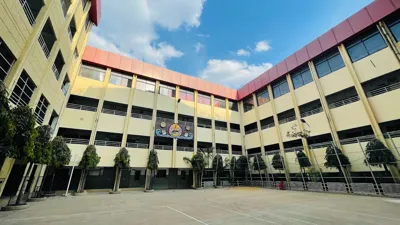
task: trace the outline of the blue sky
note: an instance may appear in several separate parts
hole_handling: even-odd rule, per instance
[[[252,0],[247,1],[231,0],[138,0],[126,2],[122,0],[102,0],[102,16],[99,27],[94,28],[89,41],[90,45],[141,60],[179,72],[198,77],[235,88],[239,88],[311,41],[373,1],[371,0]],[[117,5],[116,1],[125,2]]]

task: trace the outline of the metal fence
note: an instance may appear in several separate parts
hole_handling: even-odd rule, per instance
[[[136,143],[131,143],[127,142],[126,145],[126,147],[131,148],[137,148],[148,149],[149,147],[149,145],[148,144]]]
[[[89,139],[85,139],[71,138],[64,138],[62,139],[66,142],[64,143],[71,144],[77,144],[88,145],[89,143]]]
[[[152,116],[151,115],[147,115],[135,113],[131,113],[131,117],[136,118],[150,120],[152,120]]]
[[[97,111],[97,107],[88,106],[84,105],[75,104],[71,103],[68,103],[67,105],[67,109],[68,108],[80,110],[95,112]]]
[[[177,147],[177,151],[181,151],[192,152],[194,151],[194,148],[192,147],[178,146]]]
[[[121,147],[121,142],[109,141],[99,140],[95,140],[95,145],[100,146],[104,146],[117,147]]]
[[[158,150],[173,150],[173,146],[167,145],[154,145],[154,148]]]
[[[102,111],[102,113],[121,116],[126,116],[127,112],[125,111],[121,111],[109,109],[103,108]]]

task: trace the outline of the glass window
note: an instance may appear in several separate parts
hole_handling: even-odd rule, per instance
[[[109,84],[110,83],[121,86],[130,87],[132,86],[132,77],[125,75],[112,72],[110,78]]]
[[[176,91],[175,87],[168,86],[166,85],[160,84],[159,94],[162,95],[171,97],[175,97],[176,95]]]
[[[43,123],[45,115],[46,114],[49,103],[45,97],[43,96],[45,95],[41,95],[40,99],[37,105],[35,110],[35,114],[36,122],[41,125]]]
[[[353,63],[382,49],[386,47],[386,44],[379,32],[380,31],[376,31],[371,34],[365,37],[362,37],[358,39],[354,42],[350,44],[346,48],[350,57]]]
[[[4,43],[2,39],[0,37],[0,80],[4,80],[6,76],[9,72],[15,61],[15,58],[11,51],[9,50],[8,46]]]
[[[68,92],[70,86],[70,82],[68,74],[67,73],[64,79],[63,83],[61,87],[62,90],[64,95],[65,95],[65,97]]]
[[[294,87],[294,89],[296,89],[309,83],[313,81],[310,70],[309,69],[307,65],[307,69],[303,70],[292,75],[292,80]]]
[[[340,54],[338,53],[334,55],[329,58],[328,57],[328,61],[331,72],[333,72],[342,68],[345,66],[344,62]]]
[[[251,110],[255,107],[254,106],[253,96],[252,95],[243,100],[243,104],[244,112],[246,112]]]
[[[224,99],[214,98],[214,105],[215,107],[226,108],[226,103]]]
[[[211,100],[210,96],[202,95],[203,94],[198,94],[198,103],[207,105],[211,105]]]
[[[26,72],[27,71],[23,71],[21,74],[20,78],[19,78],[10,98],[11,102],[18,106],[23,106],[28,105],[32,96],[33,92],[36,87],[34,83]]]
[[[274,98],[277,98],[287,93],[289,93],[289,89],[288,84],[286,78],[285,78],[280,81],[280,82],[273,84],[272,88],[273,90]]]
[[[136,84],[136,89],[139,90],[150,92],[153,92],[154,94],[155,88],[155,82],[142,79],[139,79],[138,77]]]
[[[86,66],[82,66],[81,69],[79,76],[85,77],[91,79],[102,81],[104,81],[105,73],[105,71],[100,69],[95,68]]]
[[[270,98],[269,100],[269,94],[267,89],[266,89],[261,92],[257,93],[257,104],[260,105],[264,104],[265,103],[269,102]]]
[[[238,103],[235,101],[229,101],[229,109],[234,111],[238,111]]]
[[[179,98],[183,100],[190,101],[192,101],[193,103],[194,99],[194,92],[182,89],[180,89],[179,94]]]
[[[400,20],[397,21],[389,25],[389,29],[390,29],[397,42],[399,42],[400,40]]]

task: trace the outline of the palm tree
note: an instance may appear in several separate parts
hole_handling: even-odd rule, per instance
[[[260,176],[262,182],[263,180],[261,172],[262,170],[266,171],[267,167],[267,165],[266,165],[264,160],[261,154],[259,154],[255,156],[253,162],[254,160],[253,166],[253,170],[255,170],[259,171],[259,174]]]
[[[327,146],[325,158],[326,162],[325,161],[324,166],[327,168],[337,168],[339,172],[340,175],[344,177],[345,177],[346,180],[345,173],[347,172],[347,168],[351,166],[351,164],[347,156],[343,154],[343,153],[338,147],[334,145]],[[342,171],[342,167],[343,169],[345,171]]]
[[[205,168],[205,163],[203,154],[200,152],[198,152],[190,159],[184,156],[183,160],[192,165],[195,182],[194,183],[194,187],[196,188],[200,188],[201,186],[201,179],[200,175],[203,171]]]
[[[115,178],[114,187],[112,193],[119,193],[119,188],[122,170],[130,168],[130,156],[128,150],[124,147],[120,149],[120,150],[116,155],[114,159],[115,164],[116,174]]]
[[[215,186],[219,186],[220,184],[220,174],[223,173],[224,169],[223,160],[221,155],[217,154],[213,159],[212,163],[212,167],[214,171],[215,177]]]
[[[157,153],[155,149],[152,149],[149,153],[149,155],[147,165],[146,181],[145,190],[152,190],[153,186],[153,180],[155,172],[158,170],[158,166],[159,162]]]
[[[285,169],[284,164],[284,159],[280,154],[278,151],[277,154],[276,152],[272,159],[272,163],[271,163],[274,168],[275,169],[280,171]]]
[[[245,176],[245,180],[247,184],[248,176],[249,164],[248,160],[246,156],[243,155],[239,157],[237,161],[237,169],[240,171],[244,172]]]
[[[296,154],[297,159],[299,163],[302,175],[303,174],[305,174],[305,168],[310,168],[311,166],[310,160],[309,159],[307,155],[302,151],[298,151]]]
[[[365,164],[382,168],[382,165],[387,173],[388,171],[389,173],[388,165],[391,166],[395,166],[397,165],[397,161],[395,157],[391,151],[379,140],[378,139],[374,139],[370,141],[369,141],[366,147],[366,152],[365,150],[366,158],[364,161]]]
[[[230,171],[231,181],[230,180],[231,184],[231,186],[234,182],[235,178],[235,171],[237,166],[237,162],[236,157],[232,156],[231,160],[230,161],[230,168],[229,166]]]
[[[101,157],[99,157],[96,151],[96,149],[94,145],[89,145],[85,150],[83,154],[82,158],[78,166],[82,168],[82,171],[80,181],[78,186],[77,193],[83,193],[86,191],[84,190],[87,176],[87,175],[90,169],[95,169],[100,161]]]

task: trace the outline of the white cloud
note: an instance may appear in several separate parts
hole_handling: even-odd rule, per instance
[[[203,34],[201,33],[196,35],[199,37],[208,38],[212,36],[209,34]]]
[[[208,61],[206,68],[202,70],[199,77],[215,83],[228,86],[234,88],[239,88],[246,83],[250,81],[272,67],[272,63],[264,63],[259,65],[251,64],[249,65],[246,61],[226,60],[212,59]]]
[[[254,51],[259,52],[267,51],[271,49],[271,48],[268,42],[266,41],[260,41],[256,43],[256,49],[255,47]]]
[[[128,55],[137,59],[162,66],[165,66],[165,61],[174,58],[182,57],[183,53],[171,45],[165,42],[159,41],[159,37],[155,28],[162,28],[171,31],[178,29],[182,27],[188,29],[199,26],[204,3],[204,0],[146,0],[124,1],[124,4],[117,4],[111,0],[102,0],[103,13],[99,27],[94,28],[89,40],[89,44],[115,53]]]
[[[244,49],[239,49],[236,54],[239,56],[250,56],[250,52]]]
[[[205,47],[204,46],[202,43],[198,42],[199,43],[196,43],[194,47],[195,47],[196,53],[200,52],[201,49]]]

